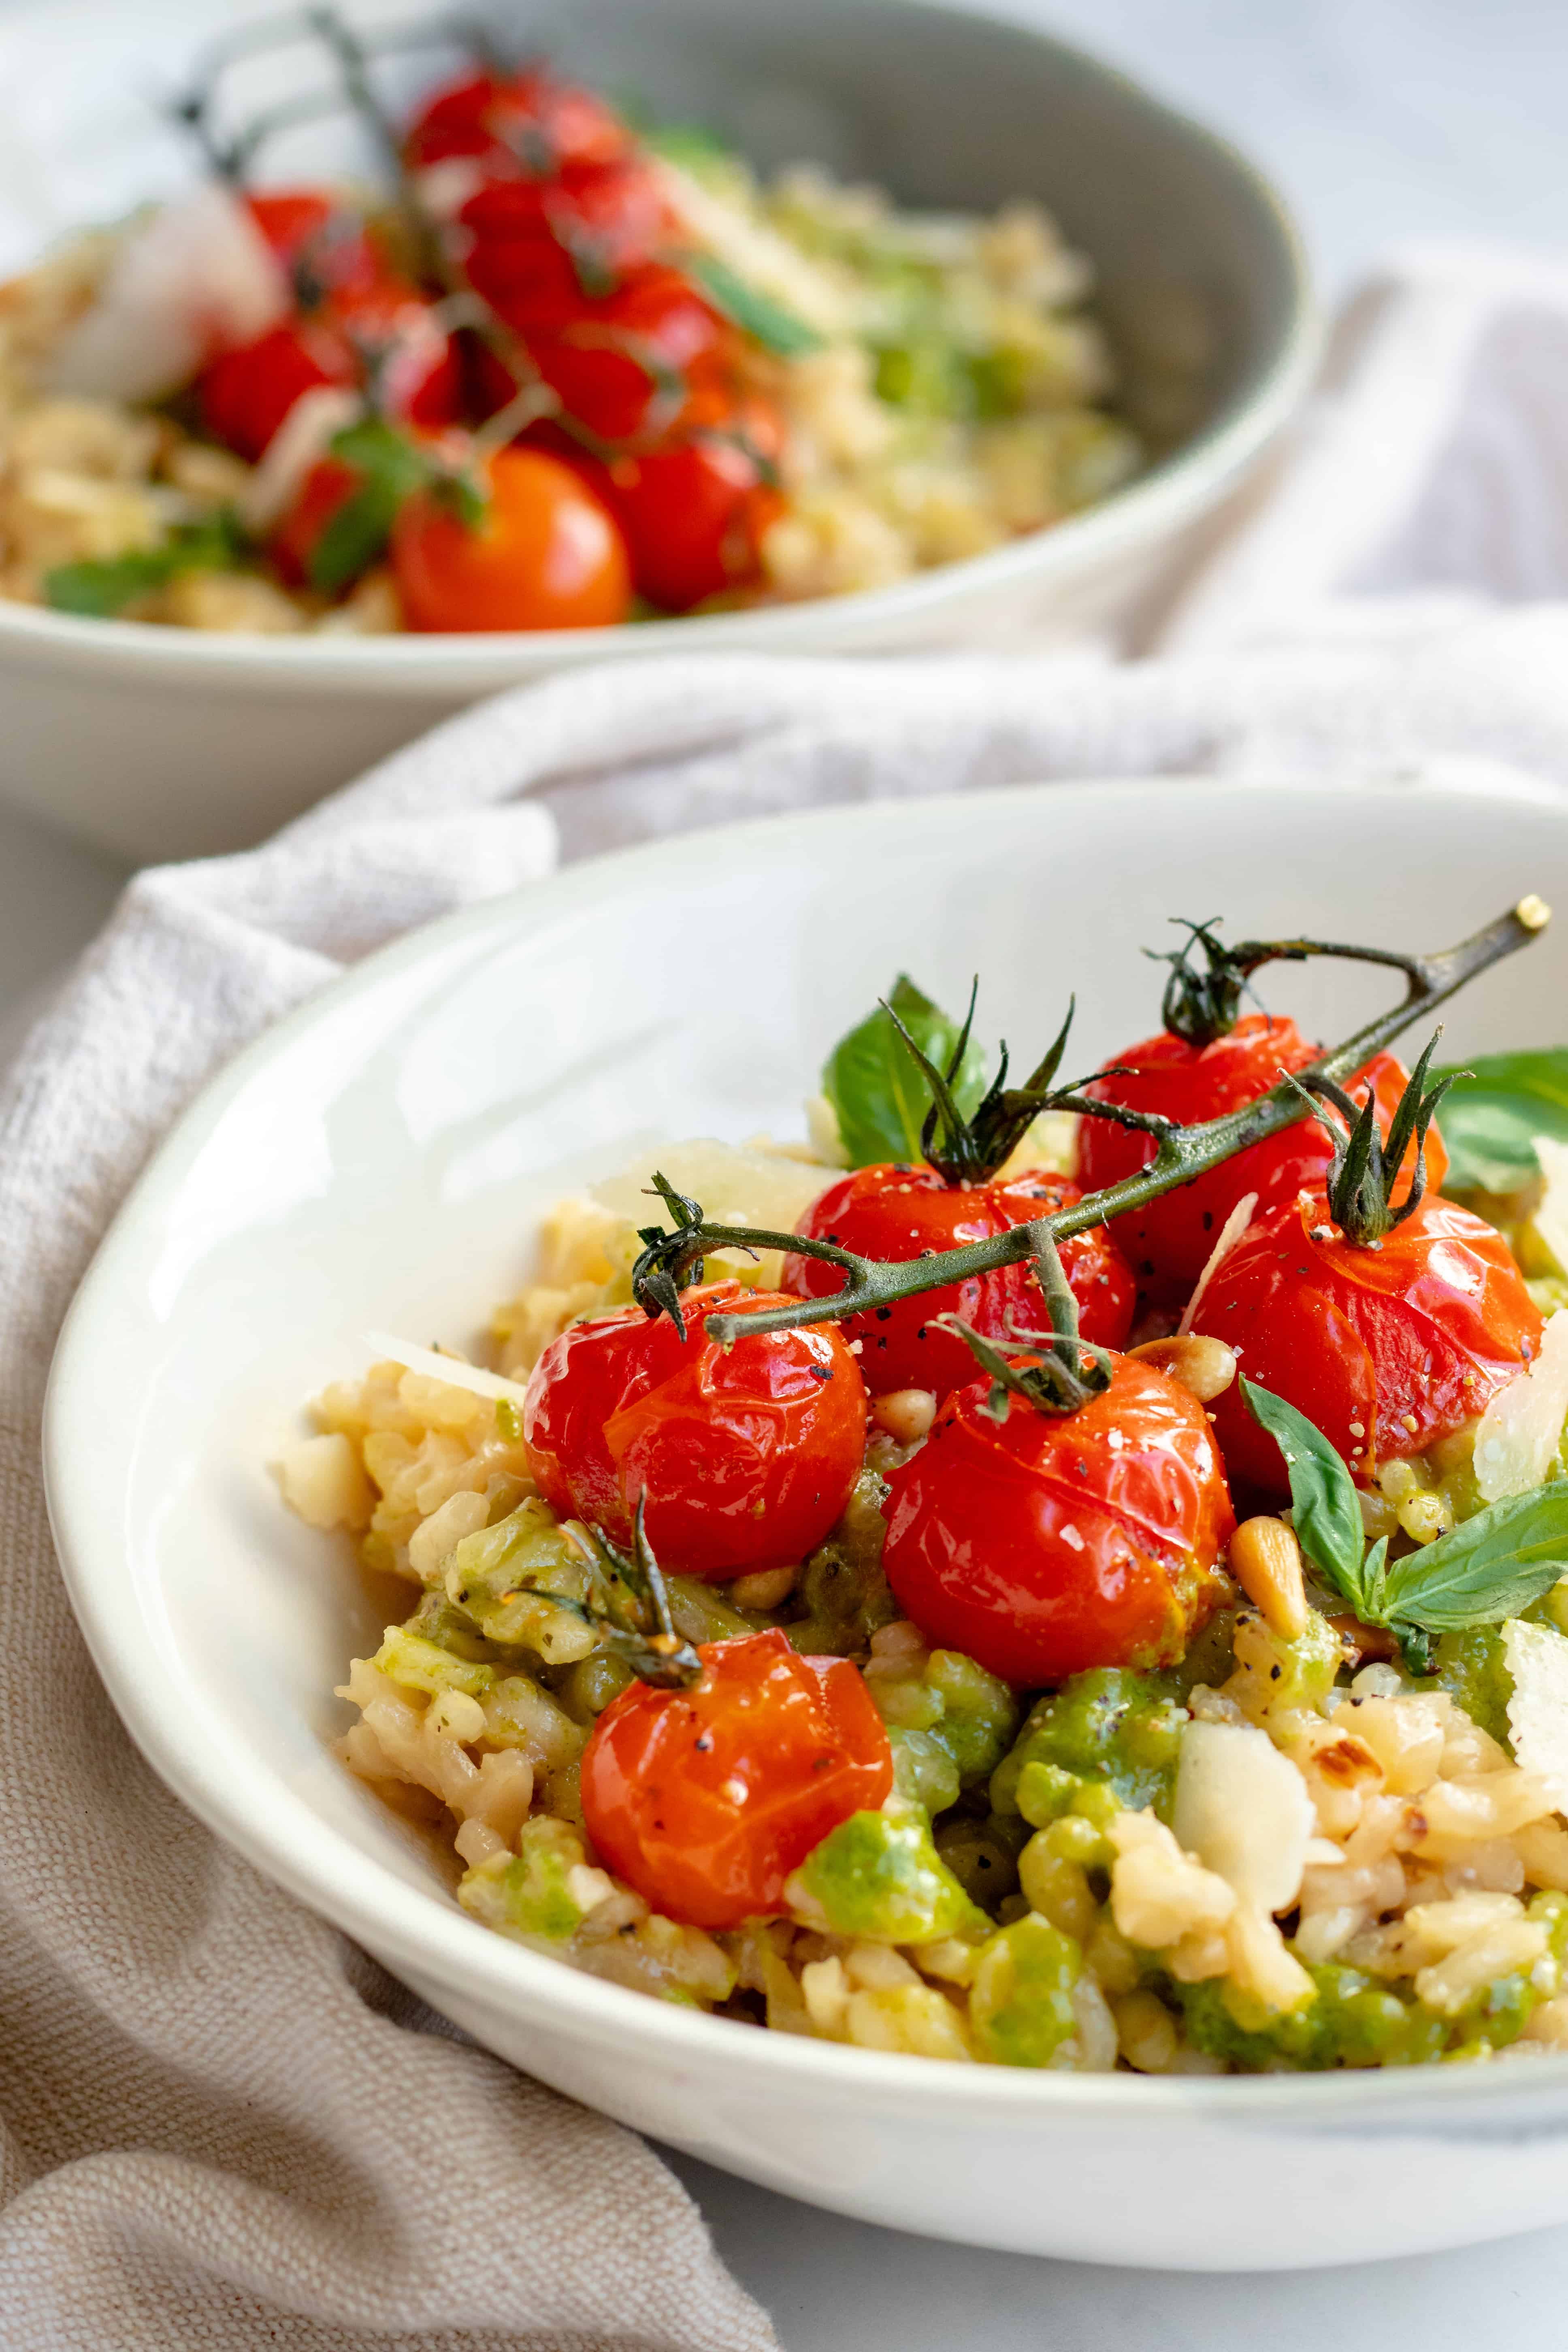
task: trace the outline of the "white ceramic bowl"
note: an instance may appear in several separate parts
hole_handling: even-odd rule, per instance
[[[987,207],[1019,194],[1041,196],[1097,266],[1135,413],[1149,367],[1137,337],[1173,305],[1213,356],[1205,422],[1139,482],[1068,524],[886,590],[812,604],[615,631],[369,641],[222,638],[116,622],[92,622],[0,604],[0,794],[77,835],[137,861],[207,853],[252,842],[381,755],[483,694],[560,668],[620,656],[738,647],[806,653],[866,652],[1083,629],[1130,616],[1178,569],[1197,528],[1256,458],[1300,396],[1315,348],[1303,264],[1292,230],[1268,184],[1234,151],[1105,68],[1039,32],[928,0],[773,0],[765,8],[690,0],[495,0],[498,17],[605,88],[637,93],[666,117],[712,121],[767,164],[810,153],[925,205]],[[118,212],[190,168],[149,107],[149,92],[173,84],[215,24],[256,14],[269,0],[170,0],[126,13],[101,0],[49,0],[0,20],[0,267],[21,267],[51,226]]]
[[[1378,789],[1327,804],[1321,793],[1164,782],[1027,790],[770,821],[619,855],[450,919],[376,956],[243,1055],[189,1112],[140,1183],[84,1283],[58,1349],[45,1429],[50,1505],[73,1601],[110,1692],[151,1763],[207,1823],[490,2047],[548,2082],[668,2141],[776,2189],[887,2224],[1003,2247],[1123,2263],[1225,2269],[1325,2263],[1433,2249],[1568,2219],[1568,2062],[1552,2057],[1340,2076],[1164,2080],[975,2069],[816,2043],[667,2008],[510,1945],[461,1913],[424,1848],[326,1749],[342,1717],[331,1688],[381,1628],[341,1544],[288,1518],[264,1466],[314,1388],[364,1360],[368,1328],[467,1340],[526,1265],[534,1215],[574,1179],[612,1170],[650,1139],[792,1131],[824,1050],[902,965],[952,1002],[981,969],[984,1028],[1026,1049],[1052,1032],[1070,985],[1084,1007],[1079,1059],[1106,1054],[1149,1027],[1156,984],[1137,951],[1184,910],[1266,936],[1307,929],[1420,948],[1451,943],[1531,888],[1568,905],[1568,818],[1557,808]],[[1555,1039],[1568,976],[1568,927],[1482,980],[1450,1009],[1457,1052]],[[1367,971],[1325,966],[1270,980],[1269,1001],[1342,1035],[1384,996]],[[843,915],[844,875],[866,877],[852,920]]]

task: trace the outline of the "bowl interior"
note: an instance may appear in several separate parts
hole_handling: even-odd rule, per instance
[[[472,1344],[492,1304],[526,1271],[537,1214],[556,1194],[661,1137],[793,1135],[824,1052],[902,968],[953,1004],[980,971],[982,1029],[1027,1055],[1079,992],[1075,1065],[1086,1067],[1155,1025],[1158,981],[1138,950],[1167,941],[1170,915],[1226,913],[1237,934],[1317,931],[1416,949],[1451,944],[1531,889],[1568,901],[1568,817],[1543,804],[1381,790],[1355,795],[1165,782],[1123,787],[1055,787],[834,812],[693,836],[601,861],[452,919],[382,953],[251,1048],[202,1097],[143,1177],[79,1293],[57,1356],[45,1438],[50,1500],[73,1599],[111,1694],[143,1750],[192,1806],[314,1906],[430,1979],[485,1985],[538,2013],[593,2014],[605,2033],[724,2042],[732,2063],[855,2065],[863,2054],[802,2045],[659,2009],[510,1947],[462,1917],[427,1850],[333,1762],[323,1743],[342,1724],[331,1686],[385,1621],[340,1543],[289,1518],[265,1468],[312,1390],[369,1360],[368,1330]],[[1447,1017],[1454,1052],[1555,1041],[1568,974],[1568,933],[1552,933],[1458,998]],[[1383,974],[1325,964],[1268,976],[1267,1002],[1338,1036],[1389,999]],[[1052,2099],[1067,2084],[891,2060],[942,2096]]]

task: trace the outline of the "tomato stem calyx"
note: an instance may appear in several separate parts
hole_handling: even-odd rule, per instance
[[[645,1531],[646,1496],[638,1496],[631,1553],[620,1549],[596,1523],[588,1529],[596,1550],[595,1585],[588,1601],[588,1615],[598,1630],[602,1645],[622,1659],[639,1679],[659,1688],[688,1688],[700,1678],[704,1665],[696,1649],[680,1636],[674,1625],[665,1580]]]
[[[952,1092],[972,1035],[978,990],[978,978],[973,982],[965,1017],[945,1070],[934,1064],[912,1035],[890,1002],[878,1000],[930,1087],[933,1101],[921,1127],[921,1142],[924,1158],[950,1184],[973,1185],[985,1181],[1006,1161],[1038,1113],[1056,1105],[1058,1092],[1054,1087],[1076,1008],[1076,998],[1070,998],[1063,1024],[1041,1061],[1022,1087],[1007,1088],[1008,1049],[1005,1041],[1000,1044],[997,1070],[974,1112],[966,1118]]]
[[[1284,1080],[1311,1103],[1312,1114],[1332,1139],[1333,1162],[1326,1188],[1331,1214],[1349,1242],[1359,1247],[1373,1247],[1417,1211],[1426,1189],[1426,1137],[1436,1110],[1451,1086],[1468,1072],[1449,1072],[1428,1087],[1426,1082],[1429,1063],[1443,1033],[1439,1026],[1423,1052],[1394,1111],[1384,1144],[1377,1122],[1374,1091],[1369,1085],[1363,1106],[1332,1079],[1308,1072],[1300,1079],[1287,1073]],[[1393,1202],[1393,1187],[1413,1139],[1416,1157],[1406,1195],[1397,1208]],[[1338,1118],[1326,1117],[1315,1097],[1330,1104]]]

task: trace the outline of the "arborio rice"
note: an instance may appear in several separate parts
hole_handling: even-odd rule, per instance
[[[814,2038],[953,2060],[1169,2074],[1371,2064],[1568,2047],[1568,1837],[1564,1780],[1513,1759],[1498,1641],[1475,1646],[1447,1680],[1414,1685],[1390,1662],[1362,1663],[1321,1612],[1227,1603],[1174,1674],[1089,1673],[1025,1706],[1008,1686],[901,1620],[879,1570],[880,1474],[911,1452],[931,1402],[893,1398],[874,1420],[865,1472],[843,1526],[804,1567],[715,1586],[672,1580],[677,1626],[694,1640],[805,1620],[802,1647],[854,1655],[890,1734],[898,1779],[878,1834],[900,1868],[854,1901],[816,1855],[790,1884],[790,1916],[714,1935],[668,1920],[600,1866],[583,1828],[576,1769],[594,1718],[629,1677],[583,1616],[584,1556],[535,1492],[512,1389],[569,1320],[626,1301],[641,1170],[546,1221],[538,1278],[497,1311],[489,1394],[392,1359],[315,1401],[316,1433],[292,1447],[279,1465],[285,1497],[313,1526],[349,1530],[368,1569],[408,1585],[416,1605],[341,1686],[355,1717],[338,1750],[351,1769],[456,1855],[458,1902],[494,1931],[595,1975],[670,2000]],[[797,1158],[694,1145],[663,1163],[719,1217],[788,1227],[834,1171]],[[1363,1503],[1372,1531],[1447,1513],[1468,1466],[1454,1445],[1442,1462],[1392,1465]],[[1504,1628],[1516,1714],[1531,1681],[1523,1653],[1568,1628],[1568,1580],[1549,1597],[1542,1625]]]

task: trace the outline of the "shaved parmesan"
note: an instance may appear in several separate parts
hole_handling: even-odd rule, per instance
[[[157,210],[120,242],[96,300],[56,346],[45,380],[50,391],[124,401],[155,400],[170,394],[192,378],[220,350],[246,345],[289,311],[289,297],[284,274],[245,205],[216,182]]]
[[[1532,1364],[1493,1396],[1478,1427],[1473,1465],[1479,1491],[1487,1504],[1531,1491],[1547,1478],[1568,1413],[1568,1310],[1559,1309],[1547,1320],[1541,1349]]]
[[[1179,1324],[1177,1336],[1184,1336],[1191,1331],[1205,1290],[1226,1258],[1247,1230],[1258,1204],[1258,1194],[1255,1192],[1243,1196],[1227,1217],[1206,1262]]]
[[[1182,1735],[1172,1826],[1179,1844],[1230,1885],[1247,1908],[1266,1915],[1286,1910],[1298,1897],[1309,1845],[1315,1833],[1316,1812],[1302,1775],[1259,1728],[1209,1720],[1188,1722]]]
[[[1505,1662],[1514,1685],[1507,1708],[1513,1753],[1521,1769],[1549,1785],[1556,1811],[1568,1811],[1568,1640],[1550,1627],[1511,1619],[1501,1628]]]
[[[1568,1274],[1568,1144],[1548,1137],[1534,1137],[1533,1145],[1544,1179],[1544,1192],[1531,1219],[1536,1234],[1561,1271]]]
[[[526,1386],[455,1358],[382,1332],[371,1331],[364,1338],[379,1360],[391,1360],[421,1375],[490,1400],[512,1402],[521,1407],[526,1397]]]
[[[307,475],[338,432],[357,422],[365,411],[361,396],[342,386],[318,385],[297,398],[272,436],[239,501],[242,520],[254,533],[265,533],[290,504]]]

